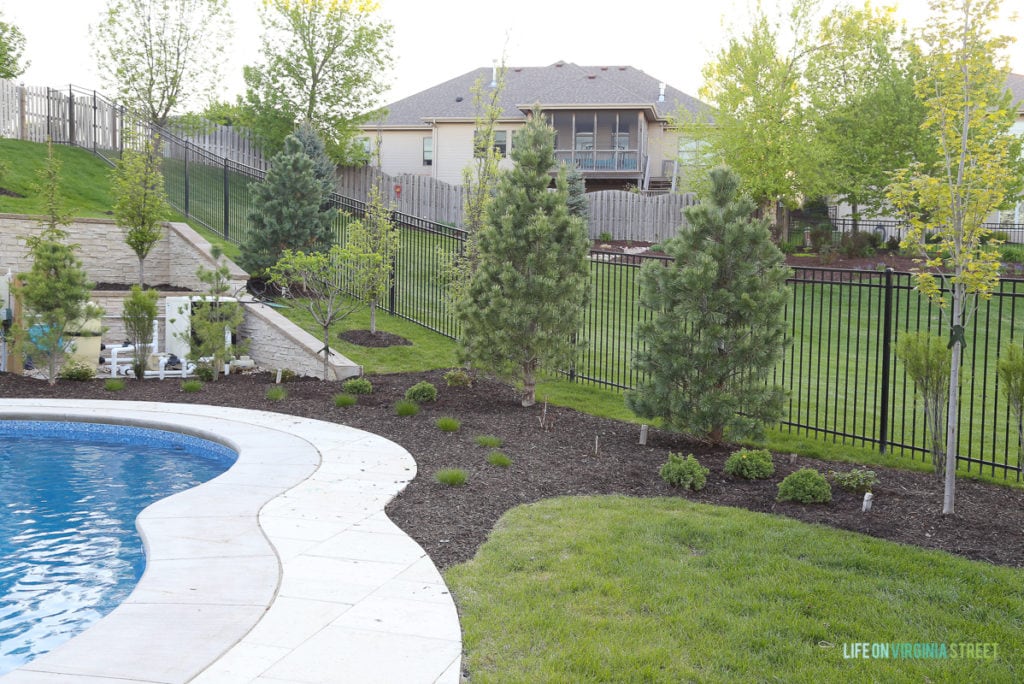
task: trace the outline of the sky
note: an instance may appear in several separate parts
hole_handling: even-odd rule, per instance
[[[657,0],[633,7],[618,0],[518,0],[507,5],[483,0],[379,0],[379,14],[393,24],[395,68],[388,78],[391,88],[381,104],[390,103],[472,70],[489,66],[504,55],[509,66],[543,66],[562,60],[583,65],[629,65],[696,97],[702,83],[701,69],[724,44],[728,35],[742,32],[749,22],[749,0]],[[0,0],[2,19],[18,26],[27,37],[26,56],[32,64],[20,80],[27,85],[61,87],[69,84],[104,92],[90,49],[90,26],[97,23],[106,0]],[[261,0],[228,0],[236,29],[219,97],[231,101],[244,89],[241,66],[258,62],[261,27],[257,9]],[[1020,37],[1009,52],[1011,69],[1024,74],[1024,18],[1001,23],[1002,32]],[[912,26],[922,26],[927,16],[927,0],[896,0],[897,13]],[[1003,0],[1003,14],[1018,6],[1019,0]],[[822,0],[826,8],[838,3]]]

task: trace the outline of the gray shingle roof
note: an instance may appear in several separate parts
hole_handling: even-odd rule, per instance
[[[1007,87],[1012,92],[1014,105],[1018,112],[1024,112],[1024,75],[1010,73],[1007,78]]]
[[[545,106],[648,106],[653,108],[660,119],[681,109],[695,113],[708,109],[706,105],[688,94],[666,85],[664,102],[658,102],[660,81],[635,68],[627,66],[579,66],[572,63],[559,62],[545,67],[508,67],[505,77],[505,84],[500,103],[503,119],[525,118],[522,107],[528,108],[538,102]],[[479,80],[486,87],[491,83],[492,68],[480,68],[388,105],[388,116],[382,124],[388,126],[408,126],[423,125],[425,119],[444,118],[474,119],[475,115],[472,88]]]

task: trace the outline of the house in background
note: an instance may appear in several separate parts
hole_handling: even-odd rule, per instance
[[[670,116],[706,111],[706,104],[630,66],[581,66],[563,61],[544,67],[508,67],[498,103],[501,113],[496,126],[495,145],[503,157],[502,168],[512,167],[509,158],[515,131],[524,125],[528,114],[537,104],[556,132],[556,155],[559,161],[576,166],[585,176],[587,190],[671,187],[680,150],[679,134],[671,128]],[[426,176],[455,185],[461,184],[463,171],[472,161],[476,114],[473,87],[479,83],[487,96],[496,88],[497,69],[481,67],[387,106],[387,115],[381,122],[363,127],[369,145],[379,139],[381,171],[392,176],[407,174]]]

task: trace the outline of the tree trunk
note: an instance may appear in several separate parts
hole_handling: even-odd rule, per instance
[[[956,450],[958,421],[959,383],[960,362],[962,353],[962,345],[958,336],[952,346],[949,393],[949,402],[947,410],[947,439],[943,506],[942,515],[954,515],[957,456]],[[960,283],[953,283],[953,308],[950,323],[951,327],[962,325],[964,299],[966,295],[964,285]]]
[[[535,387],[536,383],[535,378],[534,369],[532,364],[523,365],[523,381],[524,385],[523,392],[523,397],[521,403],[522,407],[528,407],[532,406],[536,403],[535,392]]]
[[[330,341],[329,330],[329,326],[324,326],[324,347],[323,351],[324,355],[323,368],[323,380],[328,381],[329,363],[329,356],[330,352],[329,345]]]
[[[139,257],[139,282],[140,288],[145,289],[144,274],[144,257]]]
[[[371,334],[376,334],[376,312],[377,304],[376,300],[371,300],[370,305],[370,330]]]

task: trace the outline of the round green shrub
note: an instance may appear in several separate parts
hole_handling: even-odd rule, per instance
[[[831,471],[830,476],[832,480],[836,485],[845,490],[856,493],[861,493],[870,492],[878,480],[876,473],[873,471],[861,468],[855,468],[847,472],[841,472]]]
[[[405,398],[419,403],[424,403],[430,401],[435,401],[437,396],[437,391],[435,386],[431,382],[423,381],[414,385],[407,390],[405,394]]]
[[[789,475],[779,484],[777,501],[795,501],[801,503],[827,503],[831,501],[831,488],[825,477],[815,469],[803,468]]]
[[[724,470],[726,474],[747,479],[768,479],[775,471],[771,452],[765,449],[757,450],[740,449],[729,456],[724,465]]]
[[[660,471],[660,476],[671,485],[696,491],[703,489],[706,484],[706,476],[711,470],[700,465],[691,453],[685,459],[679,454],[670,453],[668,461],[663,465]]]
[[[464,470],[455,468],[450,468],[437,471],[434,477],[437,482],[450,486],[463,486],[467,480],[467,475]]]
[[[442,432],[455,432],[459,430],[461,426],[461,422],[458,419],[450,417],[443,417],[438,419],[435,424]]]
[[[465,370],[460,368],[456,368],[450,370],[443,375],[445,382],[448,387],[468,387],[472,385],[472,376]]]
[[[204,382],[210,382],[215,380],[216,373],[213,367],[207,364],[200,364],[195,370],[195,374],[198,379]]]
[[[349,407],[357,403],[357,398],[355,395],[346,393],[339,393],[334,395],[333,400],[335,406],[343,408],[345,407]]]
[[[395,411],[396,415],[402,417],[415,416],[419,411],[419,405],[414,401],[406,399],[402,399],[395,403]]]
[[[185,380],[181,383],[181,390],[186,393],[195,393],[201,390],[204,384],[203,382],[197,379],[191,379]]]
[[[354,378],[345,381],[342,386],[343,391],[348,394],[356,395],[363,394],[368,394],[372,393],[372,383],[368,380],[364,378]]]
[[[493,451],[488,454],[487,459],[489,463],[497,467],[508,468],[511,464],[511,459],[505,453],[498,451]]]
[[[94,367],[76,359],[72,358],[67,361],[60,369],[58,376],[61,379],[76,381],[85,381],[93,379],[96,375],[96,371]]]

